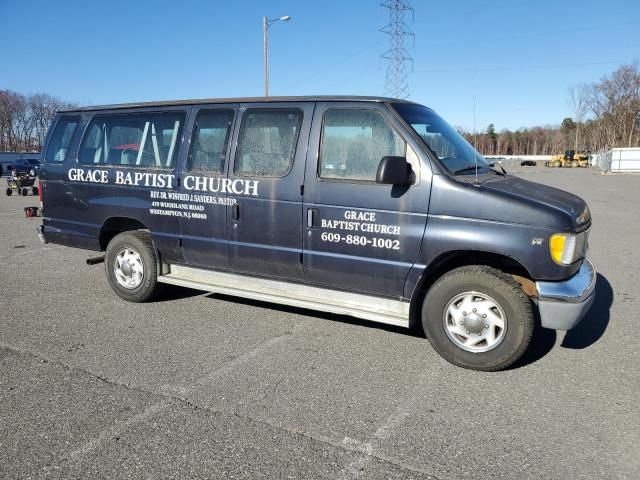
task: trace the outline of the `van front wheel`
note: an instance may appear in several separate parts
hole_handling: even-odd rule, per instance
[[[109,243],[106,250],[105,262],[106,274],[110,285],[116,294],[127,301],[136,302],[144,302],[150,300],[156,293],[158,289],[157,276],[157,258],[149,233],[142,231],[136,230],[121,233],[115,236]]]
[[[475,370],[496,371],[509,367],[523,355],[529,345],[534,329],[534,318],[531,300],[525,295],[520,286],[510,275],[488,266],[467,266],[452,270],[435,282],[426,295],[422,310],[422,321],[424,330],[432,346],[443,358],[456,365]]]

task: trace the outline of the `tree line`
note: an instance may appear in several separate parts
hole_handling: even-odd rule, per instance
[[[513,131],[506,129],[496,131],[494,124],[490,124],[484,132],[470,132],[458,129],[483,155],[550,155],[562,153],[567,150],[599,152],[614,147],[640,147],[640,70],[637,62],[619,68],[599,81],[588,84],[581,84],[570,87],[568,94],[568,103],[574,116],[565,118],[560,125],[523,128]],[[58,98],[44,93],[25,95],[8,90],[0,90],[0,151],[41,151],[48,126],[58,110],[74,107],[73,105]]]
[[[640,147],[640,71],[637,63],[622,66],[597,82],[576,85],[569,88],[568,100],[573,116],[563,119],[560,125],[523,128],[513,131],[506,129],[496,131],[494,124],[490,124],[485,131],[473,133],[459,129],[466,139],[484,155],[549,155],[560,154],[567,150],[598,152],[615,147]]]
[[[9,90],[0,90],[0,151],[41,152],[47,130],[56,112],[66,108],[72,108],[74,105],[49,94],[41,93],[30,95],[25,95]]]

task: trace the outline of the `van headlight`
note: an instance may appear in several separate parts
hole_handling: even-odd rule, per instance
[[[555,263],[562,265],[570,265],[577,261],[584,253],[584,248],[577,249],[577,244],[583,242],[578,242],[575,234],[559,233],[551,235],[549,242],[550,254]]]
[[[585,207],[582,212],[577,218],[576,221],[576,225],[580,225],[587,222],[591,220],[591,216],[589,208],[586,204]]]

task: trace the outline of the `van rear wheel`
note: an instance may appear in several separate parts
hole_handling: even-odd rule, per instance
[[[159,289],[157,278],[157,270],[158,260],[149,234],[145,231],[135,230],[118,234],[110,241],[106,249],[105,264],[106,274],[110,285],[116,294],[127,301],[136,302],[144,302],[153,298]]]
[[[422,320],[424,331],[435,350],[444,358],[455,365],[476,370],[495,371],[507,368],[522,356],[530,343],[534,328],[534,317],[531,300],[525,295],[520,286],[511,276],[488,266],[466,266],[452,270],[435,282],[426,295],[422,310]]]

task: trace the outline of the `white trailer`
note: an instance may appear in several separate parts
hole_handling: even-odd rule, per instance
[[[615,148],[607,152],[607,162],[610,166],[609,171],[613,173],[635,172],[640,174],[640,148]]]

